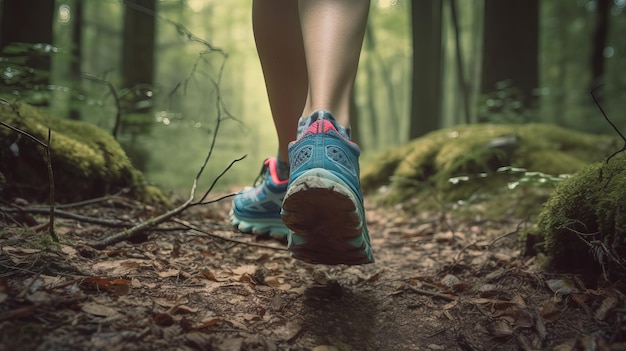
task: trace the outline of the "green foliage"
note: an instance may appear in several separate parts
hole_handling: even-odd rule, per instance
[[[497,83],[495,91],[487,95],[480,98],[478,112],[478,122],[485,123],[526,123],[530,121],[532,110],[524,108],[524,97],[520,90],[514,86],[510,80],[506,80]]]
[[[547,202],[543,211],[539,217],[537,226],[539,233],[544,236],[546,253],[550,259],[549,263],[552,268],[572,272],[581,272],[590,277],[597,277],[597,273],[603,271],[610,276],[616,273],[624,274],[626,259],[626,189],[626,155],[622,153],[614,157],[608,162],[598,162],[588,166],[558,186],[553,195]]]
[[[50,72],[42,61],[50,61],[52,55],[59,52],[59,48],[48,44],[16,43],[11,43],[4,48],[0,58],[0,79],[3,84],[0,84],[0,94],[16,96],[20,98],[24,101],[33,104],[46,104],[50,98],[49,82]]]

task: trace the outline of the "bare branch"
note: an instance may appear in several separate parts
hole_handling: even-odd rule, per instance
[[[267,245],[259,244],[252,242],[245,241],[229,238],[224,237],[216,234],[210,233],[195,226],[186,221],[179,220],[175,218],[173,221],[184,226],[188,229],[202,234],[207,236],[221,240],[244,245],[275,250],[280,251],[287,251],[287,248],[283,246],[271,246]]]
[[[106,86],[113,97],[115,104],[116,110],[116,114],[115,123],[112,132],[112,136],[117,140],[117,136],[121,123],[121,106],[120,99],[115,88],[112,83],[107,80],[97,77],[94,75],[86,73],[82,73],[83,78],[94,82]]]
[[[594,94],[595,90],[602,86],[603,85],[600,85],[592,90],[590,93],[595,103],[598,107],[600,111],[605,119],[614,130],[620,137],[624,142],[624,144],[621,149],[615,152],[607,158],[606,162],[608,163],[610,159],[616,155],[617,154],[623,151],[626,151],[626,138],[617,127],[608,117],[601,105]]]

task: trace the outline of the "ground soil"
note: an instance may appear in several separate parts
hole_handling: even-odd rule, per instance
[[[215,204],[192,208],[134,243],[124,242],[97,251],[87,244],[117,231],[113,228],[86,220],[57,217],[55,226],[62,245],[42,250],[41,239],[47,235],[47,215],[3,213],[0,259],[0,350],[313,350],[317,351],[350,350],[626,350],[624,296],[614,284],[583,281],[580,277],[539,271],[539,257],[530,254],[518,237],[519,229],[528,223],[523,220],[492,221],[479,215],[460,218],[447,211],[410,216],[401,208],[379,208],[368,203],[368,222],[377,263],[359,266],[309,265],[292,259],[282,243],[235,232],[228,223],[229,199]],[[108,220],[138,222],[159,214],[160,210],[125,198],[112,197],[97,203],[63,210],[83,216]]]

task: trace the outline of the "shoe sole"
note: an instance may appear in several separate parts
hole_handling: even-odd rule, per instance
[[[345,182],[325,169],[317,168],[306,171],[290,184],[283,205],[282,217],[283,223],[293,232],[289,235],[288,246],[292,257],[313,264],[326,264],[330,265],[343,264],[351,265],[364,264],[373,262],[370,245],[366,239],[367,235],[363,210],[359,210],[360,201]]]
[[[231,210],[230,217],[230,221],[232,225],[240,231],[244,233],[256,235],[268,235],[272,238],[281,241],[286,241],[289,230],[286,228],[281,219],[261,219],[243,218],[236,215]]]

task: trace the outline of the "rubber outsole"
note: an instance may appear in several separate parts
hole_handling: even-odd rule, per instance
[[[369,241],[362,205],[359,199],[345,182],[325,169],[317,168],[306,171],[297,177],[289,187],[283,203],[283,209],[281,213],[283,222],[292,232],[289,236],[288,247],[293,257],[308,263],[333,265],[342,264],[353,265],[370,263],[374,262]]]
[[[281,219],[254,219],[242,218],[230,212],[230,221],[232,225],[240,231],[244,233],[262,236],[263,234],[280,241],[286,241],[289,231],[283,223]]]

